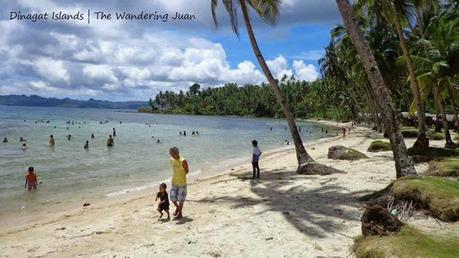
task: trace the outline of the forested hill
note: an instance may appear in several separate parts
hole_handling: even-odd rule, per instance
[[[139,109],[137,108],[148,106],[148,103],[143,101],[138,101],[116,102],[101,100],[90,99],[86,101],[67,98],[62,99],[41,97],[36,95],[32,95],[28,96],[24,95],[5,95],[0,97],[0,105],[17,106],[28,106],[51,107],[59,107],[82,108],[96,108],[119,109]]]

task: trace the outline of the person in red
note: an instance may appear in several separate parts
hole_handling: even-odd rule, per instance
[[[34,171],[34,169],[33,167],[29,167],[28,170],[28,172],[25,177],[25,188],[28,188],[29,191],[38,189],[37,188],[38,183],[37,180],[37,176]]]

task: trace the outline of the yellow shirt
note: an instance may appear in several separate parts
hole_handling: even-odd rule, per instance
[[[186,186],[187,184],[186,173],[184,168],[182,164],[185,159],[181,157],[182,158],[178,159],[171,158],[171,160],[170,160],[173,170],[172,185],[175,186],[181,187],[182,186]]]

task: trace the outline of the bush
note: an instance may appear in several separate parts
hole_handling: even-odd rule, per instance
[[[403,137],[406,138],[417,138],[418,134],[418,130],[416,128],[408,127],[404,127],[406,128],[402,128],[401,132]]]
[[[427,173],[430,175],[438,176],[453,177],[459,177],[459,158],[447,158],[437,161],[431,161],[429,169]]]
[[[353,248],[356,257],[361,258],[399,257],[434,257],[451,258],[456,257],[459,252],[459,245],[457,244],[459,240],[459,224],[456,223],[443,230],[432,233],[428,233],[417,230],[409,226],[403,226],[400,232],[395,235],[389,236],[372,236],[364,238],[360,237],[356,239]]]
[[[443,140],[445,139],[444,135],[445,134],[441,132],[437,132],[430,130],[426,133],[426,134],[429,139],[432,140]]]
[[[390,143],[382,141],[383,140],[376,140],[371,143],[367,150],[369,152],[374,152],[387,151],[391,151],[392,149]]]
[[[424,177],[413,177],[403,178],[395,181],[391,189],[391,193],[396,199],[403,200],[411,200],[419,204],[430,211],[433,216],[445,221],[457,221],[459,218],[459,181],[455,181],[443,178],[426,176]]]

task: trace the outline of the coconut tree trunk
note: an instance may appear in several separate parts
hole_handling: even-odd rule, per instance
[[[295,146],[297,159],[299,164],[297,173],[299,172],[304,165],[314,162],[312,158],[307,152],[302,142],[298,129],[296,125],[294,116],[284,95],[270,71],[262,54],[258,46],[251,24],[245,0],[240,0],[241,9],[243,14],[246,27],[250,40],[251,45],[254,53],[261,68],[272,88],[275,95],[277,101],[280,105],[283,111],[287,121],[293,141]]]
[[[426,123],[425,122],[425,114],[424,107],[422,102],[416,75],[412,59],[406,43],[405,38],[400,21],[399,15],[393,2],[393,0],[391,0],[390,7],[393,14],[395,18],[395,24],[396,30],[398,35],[401,48],[404,56],[406,60],[406,65],[410,76],[410,80],[411,90],[413,95],[417,110],[418,124],[418,128],[419,134],[418,139],[425,136]]]
[[[459,122],[458,107],[453,89],[450,83],[448,81],[447,84],[448,94],[450,97],[453,108],[454,118],[454,130],[457,132],[459,132]]]
[[[407,154],[405,143],[400,131],[400,127],[395,108],[392,100],[375,59],[368,46],[368,44],[356,20],[354,19],[352,7],[348,0],[336,0],[338,6],[345,25],[352,41],[357,50],[361,60],[362,61],[380,110],[383,116],[384,122],[390,141],[395,161],[396,175],[397,178],[417,175],[413,162]]]
[[[440,94],[439,96],[438,88],[434,86],[433,90],[434,100],[436,101],[441,114],[441,118],[446,142],[445,145],[446,148],[455,148],[456,146],[452,140],[449,130],[448,121],[445,110],[444,105],[443,98]]]

